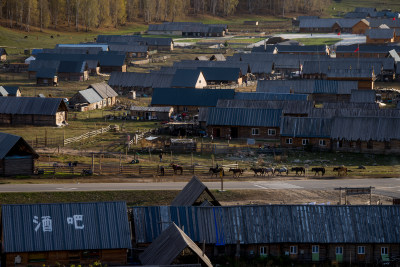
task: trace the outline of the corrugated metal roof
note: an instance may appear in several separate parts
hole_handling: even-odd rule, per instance
[[[375,103],[376,101],[376,94],[374,90],[352,90],[351,95],[350,102],[365,103]]]
[[[173,67],[177,68],[178,69],[186,69],[207,68],[240,68],[242,74],[244,75],[250,72],[251,72],[251,70],[248,63],[242,62],[217,61],[209,61],[189,60],[182,60],[184,61],[174,62]]]
[[[189,182],[180,192],[174,199],[171,203],[171,206],[191,206],[195,204],[196,200],[201,196],[203,192],[206,192],[220,207],[220,205],[213,195],[203,183],[195,176],[189,181]]]
[[[148,46],[144,45],[139,45],[121,44],[109,44],[110,50],[111,51],[116,51],[130,53],[145,53],[149,51]]]
[[[171,46],[172,43],[173,45],[173,40],[170,38],[145,37],[144,37],[136,35],[99,35],[97,38],[96,42],[99,43],[126,43],[130,44],[133,43],[142,45],[155,46]]]
[[[204,242],[208,244],[227,245],[234,245],[239,241],[243,244],[294,243],[309,243],[318,244],[335,243],[339,244],[354,243],[364,244],[368,243],[385,244],[400,244],[400,206],[333,206],[311,205],[261,205],[259,206],[206,207],[132,207],[132,214],[136,240],[139,244],[151,242],[161,234],[162,228],[162,222],[174,222],[178,227],[183,228],[185,233],[195,242]]]
[[[58,69],[58,73],[83,73],[86,69],[87,65],[86,61],[60,61],[59,67]]]
[[[283,117],[280,129],[280,135],[283,136],[297,137],[320,138],[330,138],[331,132],[332,120],[329,118],[322,118],[300,117]]]
[[[51,251],[80,250],[95,249],[106,249],[131,248],[130,229],[128,221],[126,203],[124,202],[98,202],[96,203],[71,203],[49,204],[3,205],[2,210],[3,240],[3,249],[5,253],[20,252]]]
[[[308,99],[308,95],[306,94],[297,94],[279,93],[257,92],[238,92],[236,93],[235,94],[235,99],[242,100],[256,100],[283,101],[307,101]]]
[[[195,87],[199,79],[202,74],[201,70],[195,69],[197,70],[191,69],[177,69],[173,78],[170,86],[173,87]],[[203,85],[206,86],[206,84]]]
[[[377,29],[367,29],[365,35],[371,39],[390,39],[394,38],[394,29],[384,29],[381,28]]]
[[[1,159],[5,158],[12,148],[18,143],[20,143],[19,147],[13,151],[13,155],[19,155],[19,151],[23,150],[23,153],[30,152],[34,158],[38,158],[39,156],[34,150],[22,137],[6,133],[4,133],[0,132],[0,159]]]
[[[102,102],[103,98],[92,88],[88,88],[90,89],[80,90],[78,93],[85,99],[88,104],[89,102],[89,104]]]
[[[51,68],[42,68],[36,72],[36,78],[46,78],[53,79],[56,75],[57,77],[57,69]]]
[[[170,223],[168,228],[165,229],[139,257],[141,262],[145,265],[167,265],[172,264],[175,259],[181,254],[184,249],[188,247],[193,252],[194,252],[201,261],[203,265],[209,267],[213,267],[212,263],[208,258],[196,244],[180,229],[174,223]]]
[[[132,111],[136,111],[153,112],[169,112],[174,108],[170,107],[153,107],[135,106],[131,106],[130,109]]]
[[[50,60],[36,59],[29,64],[28,71],[34,71],[38,72],[45,68],[48,69],[53,69],[57,70],[59,66],[60,62],[59,60]]]
[[[6,90],[9,96],[16,96],[17,92],[18,94],[19,88],[18,86],[0,86],[1,87]]]
[[[59,47],[61,48],[47,49],[43,49],[42,53],[47,53],[66,54],[98,54],[103,49],[100,47]]]
[[[360,103],[340,102],[324,102],[326,103],[322,103],[323,108],[334,109],[352,109],[357,108],[367,110],[374,110],[379,109],[379,104],[375,103]]]
[[[104,99],[108,98],[109,97],[115,97],[119,95],[109,86],[109,85],[104,82],[100,83],[97,83],[89,85],[88,89],[91,88],[92,88]]]
[[[302,28],[326,28],[331,29],[334,25],[336,22],[342,28],[351,28],[361,20],[359,19],[351,19],[343,18],[345,19],[335,18],[324,18],[320,19],[313,19],[301,20],[300,23],[299,27]]]
[[[309,117],[329,118],[338,117],[400,117],[400,109],[374,109],[352,108],[345,107],[343,108],[314,108],[308,113]]]
[[[278,45],[280,44],[274,46],[277,48],[278,53],[291,53],[310,52],[326,52],[327,50],[327,46],[325,45]]]
[[[2,97],[0,100],[0,114],[22,114],[27,115],[31,114],[40,115],[55,115],[61,104],[62,105],[66,106],[61,98],[50,98],[28,97]]]
[[[151,105],[186,106],[213,107],[215,107],[219,99],[233,99],[235,90],[229,89],[206,89],[184,88],[154,88],[152,100]]]
[[[123,72],[112,72],[109,80],[108,84],[113,87],[132,87],[132,88],[136,87],[151,88],[171,86],[171,84],[174,74],[162,74],[154,72],[150,73],[145,73]]]
[[[259,100],[247,100],[235,99],[233,100],[218,100],[217,107],[222,108],[248,108],[271,109],[282,109],[284,114],[309,114],[312,110],[314,106],[314,103],[310,101],[297,100],[283,101]],[[199,121],[200,119],[200,113],[199,115]]]
[[[220,81],[229,82],[236,81],[236,83],[241,76],[241,72],[240,68],[230,67],[223,67],[225,68],[219,67],[199,67],[198,70],[200,70],[203,74],[207,82],[212,81]]]
[[[108,45],[106,44],[97,44],[91,43],[93,44],[58,44],[57,43],[56,48],[90,48],[95,47],[93,48],[99,47],[103,50],[101,51],[108,51]]]
[[[208,112],[207,125],[247,126],[252,127],[252,126],[263,127],[280,127],[282,113],[282,109],[260,109],[238,108],[210,108]]]
[[[339,53],[387,53],[391,50],[394,49],[398,52],[400,52],[400,47],[398,46],[378,45],[340,45],[336,47],[336,52]],[[360,49],[356,52],[353,52],[358,48]]]

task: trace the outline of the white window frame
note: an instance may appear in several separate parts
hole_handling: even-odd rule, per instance
[[[319,245],[312,245],[312,253],[315,254],[319,253]]]
[[[336,253],[336,255],[343,255],[343,247],[336,247],[335,251]]]
[[[261,246],[260,249],[259,253],[262,257],[263,256],[267,255],[267,247],[265,246]]]
[[[290,253],[291,255],[295,255],[298,254],[297,250],[297,246],[290,246]]]
[[[291,138],[286,138],[285,143],[288,144],[293,144],[293,139]]]
[[[357,254],[361,255],[365,255],[365,246],[358,246],[358,250],[357,251],[358,253]]]
[[[319,142],[319,146],[325,147],[326,145],[326,140],[322,139],[320,139]]]
[[[251,134],[254,135],[260,135],[260,131],[259,128],[252,128],[251,130]]]
[[[276,129],[268,129],[268,135],[271,136],[275,136],[276,134]]]
[[[302,145],[305,146],[309,144],[309,139],[302,139]]]
[[[381,247],[381,255],[389,255],[389,251],[388,247]]]

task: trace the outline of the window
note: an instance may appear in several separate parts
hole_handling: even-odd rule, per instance
[[[388,247],[381,247],[381,255],[388,255]]]
[[[358,254],[365,254],[365,246],[358,246]]]
[[[373,149],[373,141],[371,140],[367,142],[367,149]]]
[[[273,136],[277,135],[276,134],[276,130],[274,129],[268,129],[268,135]]]
[[[319,245],[313,245],[312,248],[312,253],[319,253]]]
[[[186,112],[188,112],[188,108],[187,107],[183,107],[183,111]]]
[[[336,247],[336,254],[338,255],[342,255],[343,253],[343,247]]]
[[[252,128],[252,135],[259,135],[259,128]]]
[[[322,146],[326,146],[326,140],[321,139],[320,141],[319,139],[319,145]]]
[[[261,246],[263,247],[260,247],[260,255],[267,255],[267,250],[265,246]]]
[[[297,254],[297,246],[290,246],[290,254]]]
[[[302,139],[302,145],[304,146],[309,144],[309,139]]]
[[[292,138],[288,138],[285,140],[286,144],[292,144],[293,143],[293,139]]]
[[[202,81],[201,80],[197,81],[201,84]]]

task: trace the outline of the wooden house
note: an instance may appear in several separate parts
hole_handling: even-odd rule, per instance
[[[89,88],[87,89],[78,91],[74,96],[69,99],[70,106],[74,106],[74,108],[80,111],[88,111],[96,109],[100,109],[104,107],[105,106],[102,105],[106,103],[106,99],[103,99],[93,88]]]
[[[224,37],[228,29],[227,25],[217,24],[205,24],[197,22],[165,22],[161,24],[150,24],[148,30],[148,34],[161,35],[180,35],[188,37]]]
[[[4,96],[19,97],[21,96],[21,91],[18,86],[0,86],[0,96]]]
[[[257,21],[244,21],[243,24],[245,25],[254,26],[258,26],[259,24],[259,22]]]
[[[327,75],[327,79],[330,80],[353,81],[357,81],[358,83],[358,89],[361,90],[370,90],[374,89],[374,83],[376,79],[376,78],[373,67],[372,69],[356,69],[350,68],[352,69],[340,69],[328,70]]]
[[[168,106],[169,107],[173,107],[175,114],[185,113],[189,115],[194,115],[198,114],[199,108],[204,107],[215,107],[219,99],[234,99],[234,90],[230,89],[206,89],[184,88],[154,88],[151,106],[160,107]]]
[[[0,48],[0,62],[5,62],[7,59],[7,55],[8,55],[5,49],[6,48]]]
[[[251,73],[251,69],[248,63],[247,62],[243,62],[237,61],[236,62],[230,61],[208,61],[188,60],[183,60],[178,62],[174,62],[173,67],[173,68],[178,69],[192,69],[211,68],[240,68],[241,73],[243,77]]]
[[[369,29],[370,25],[369,21],[363,18],[360,21],[353,25],[352,29],[352,33],[355,34],[365,34],[368,29]]]
[[[173,112],[174,111],[172,107],[151,107],[135,106],[131,106],[130,110],[132,119],[135,120],[152,120],[169,121],[170,117],[172,116]]]
[[[191,70],[193,69],[177,69],[174,75],[170,86],[172,87],[181,88],[194,88],[201,89],[207,86],[207,82],[204,75],[202,71],[197,69]]]
[[[5,133],[0,133],[0,176],[23,175],[32,175],[34,172],[34,160],[38,158],[39,156],[34,150],[22,137]]]
[[[366,43],[369,44],[384,44],[393,43],[395,40],[395,30],[393,29],[368,29],[365,34],[366,36]]]
[[[127,265],[127,249],[131,248],[130,227],[128,220],[126,202],[95,202],[93,203],[32,204],[2,205],[2,239],[3,265],[8,266],[32,266],[79,265],[86,266],[97,261],[109,265]]]
[[[58,73],[58,77],[60,80],[69,81],[85,81],[89,79],[89,73],[88,64],[84,61],[61,61],[58,68],[57,73]]]
[[[277,45],[275,46],[276,50],[276,53],[281,54],[289,54],[310,55],[319,55],[323,56],[325,55],[329,55],[330,53],[329,47],[326,45]]]
[[[146,249],[139,257],[142,264],[146,266],[174,266],[177,264],[184,263],[186,267],[191,263],[196,263],[201,262],[201,266],[208,267],[213,267],[213,265],[207,256],[203,252],[174,222],[170,223],[162,223],[162,232]],[[159,255],[156,258],[155,255]]]
[[[262,139],[277,140],[279,139],[282,110],[280,109],[264,109],[242,108],[220,108],[217,107],[213,108],[209,108],[207,120],[207,132],[210,137],[211,135],[215,138],[243,138]]]
[[[58,85],[58,81],[57,70],[52,68],[43,68],[36,72],[36,84],[40,86],[56,86]]]
[[[329,150],[331,149],[331,141],[330,137],[331,133],[332,120],[329,118],[296,117],[295,117],[284,117],[282,119],[280,139],[282,147],[292,148],[311,149],[320,151]]]
[[[241,85],[243,81],[244,83],[246,80],[246,76],[242,74],[241,69],[232,67],[232,68],[224,67],[226,68],[218,67],[199,67],[198,70],[200,70],[204,75],[205,81],[206,81],[208,85],[234,84],[236,84]]]
[[[157,50],[158,51],[173,51],[174,45],[172,38],[164,38],[148,37],[144,37],[137,35],[99,35],[96,39],[96,43],[106,43],[111,45],[114,44],[138,45],[143,46],[148,46],[149,51]]]
[[[46,126],[61,126],[66,124],[68,116],[68,109],[63,99],[59,98],[22,97],[0,97],[0,125],[23,125]]]
[[[249,206],[211,207],[132,207],[132,218],[135,235],[134,245],[145,246],[161,235],[163,229],[160,225],[160,221],[173,222],[186,233],[188,237],[198,244],[204,243],[205,254],[212,260],[222,256],[247,258],[248,257],[263,259],[269,256],[276,257],[288,257],[290,265],[303,264],[342,264],[375,265],[378,259],[381,263],[389,258],[396,258],[400,256],[399,237],[392,232],[399,231],[400,219],[397,215],[400,211],[400,207],[395,205],[389,206],[384,205],[374,206],[366,205],[362,206],[312,205],[247,205]],[[196,220],[182,220],[182,218],[191,218],[196,213]],[[301,235],[298,229],[300,224],[304,228]],[[391,229],[386,232],[381,229]],[[154,230],[149,232],[149,227]]]
[[[393,50],[393,49],[398,53],[400,52],[400,48],[396,46],[378,45],[341,45],[336,47],[336,58],[350,57],[355,58],[364,58],[362,57],[371,58],[385,58],[389,55],[389,51]]]
[[[58,60],[42,60],[38,59],[40,60],[35,60],[30,63],[28,69],[28,78],[31,79],[36,79],[37,77],[37,73],[40,72],[41,74],[42,75],[46,73],[44,70],[49,70],[51,69],[54,74],[56,74],[59,66],[60,61]]]
[[[100,54],[99,58],[100,70],[101,73],[123,72],[126,72],[127,68],[126,61],[125,63],[126,58],[126,54],[112,54],[106,53],[108,54]]]
[[[97,83],[89,85],[87,89],[91,89],[95,90],[98,95],[103,99],[102,107],[112,106],[116,104],[116,98],[118,95],[114,90],[113,88],[112,88],[107,84],[103,82],[101,83]]]
[[[112,43],[113,44],[109,44],[110,50],[112,52],[126,53],[125,54],[127,59],[141,58],[145,59],[148,58],[149,54],[149,47],[145,45],[140,45],[120,44],[121,43],[116,44]]]
[[[320,18],[316,19],[311,19],[301,20],[299,26],[299,32],[316,33],[354,33],[359,32],[361,28],[366,28],[366,25],[362,26],[359,24],[360,22],[365,24],[365,22],[360,19],[335,18],[334,18]],[[357,27],[353,27],[357,25]]]

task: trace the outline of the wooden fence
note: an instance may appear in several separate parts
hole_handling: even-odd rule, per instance
[[[78,142],[97,135],[102,134],[111,130],[111,125],[108,125],[107,127],[92,131],[86,133],[79,136],[75,137],[68,138],[64,140],[63,144],[66,145],[73,143]]]

